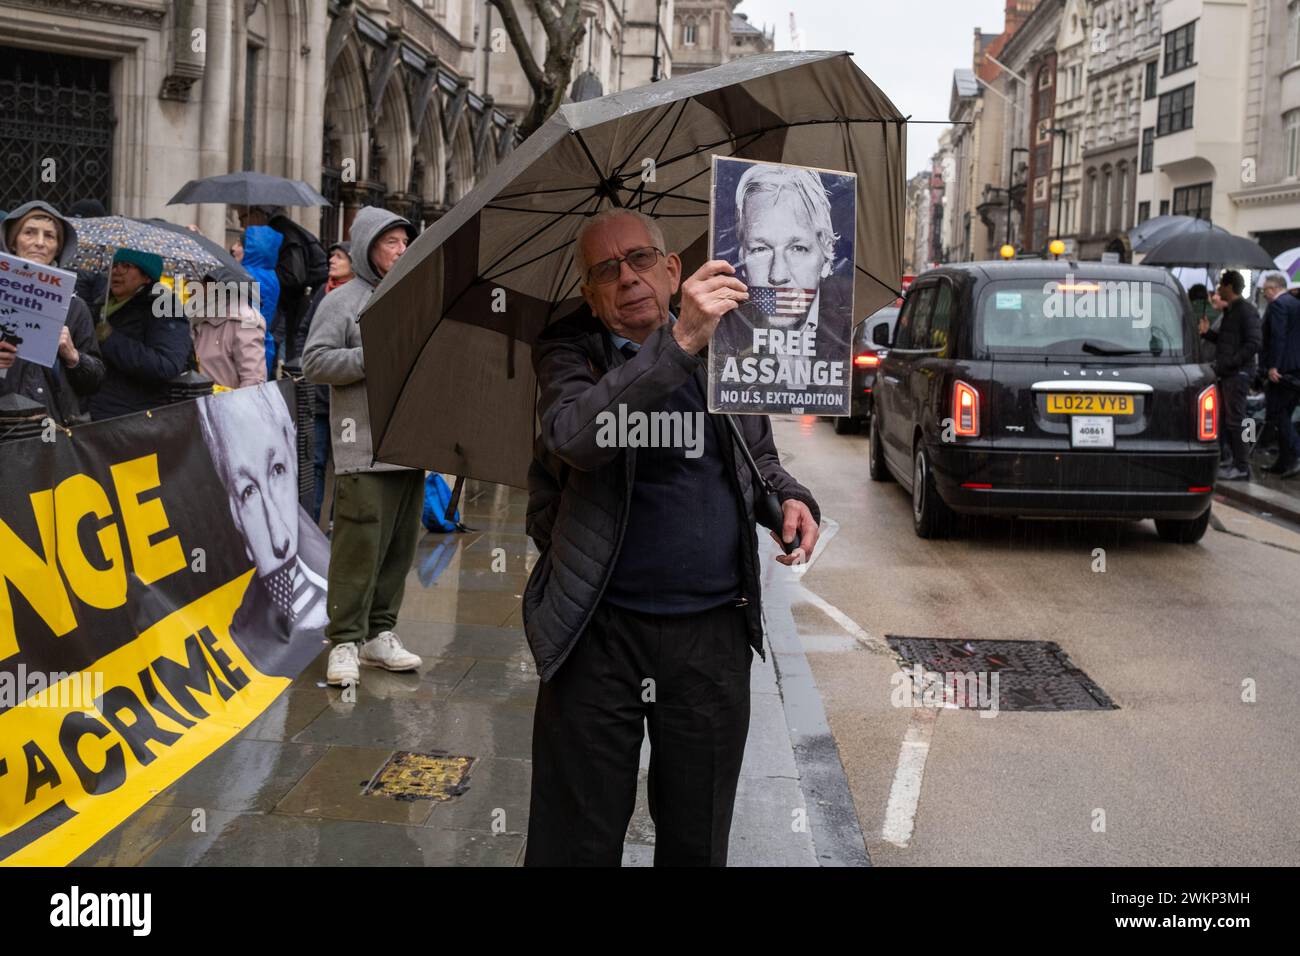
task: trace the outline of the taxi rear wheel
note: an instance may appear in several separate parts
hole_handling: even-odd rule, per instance
[[[918,445],[914,455],[913,483],[912,492],[915,533],[924,539],[944,538],[952,533],[955,522],[955,515],[940,496],[936,488],[933,474],[924,445]]]
[[[1211,509],[1207,508],[1198,518],[1182,520],[1176,519],[1157,519],[1155,522],[1158,534],[1162,539],[1173,543],[1188,544],[1196,543],[1203,537],[1208,526]]]

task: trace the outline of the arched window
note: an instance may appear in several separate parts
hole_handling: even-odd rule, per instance
[[[683,30],[683,45],[687,47],[696,45],[697,33],[697,25],[694,18],[690,18],[685,22]]]

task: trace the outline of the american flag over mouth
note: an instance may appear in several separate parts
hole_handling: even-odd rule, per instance
[[[750,302],[765,316],[801,317],[807,314],[817,293],[817,289],[802,289],[791,287],[763,287],[752,286],[749,288]]]

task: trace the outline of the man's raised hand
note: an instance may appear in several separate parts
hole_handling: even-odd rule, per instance
[[[682,284],[681,313],[673,329],[673,335],[682,349],[690,354],[696,354],[708,344],[721,317],[749,298],[746,286],[735,275],[735,268],[724,260],[710,260]]]

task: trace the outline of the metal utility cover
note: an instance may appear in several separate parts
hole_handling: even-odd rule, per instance
[[[1085,673],[1073,664],[1056,642],[925,638],[885,635],[888,642],[907,668],[918,664],[927,672],[942,674],[998,674],[998,710],[1003,711],[1049,711],[1118,709],[1118,705]]]
[[[400,800],[432,799],[446,801],[460,795],[468,789],[468,773],[475,758],[466,756],[451,756],[438,752],[427,754],[399,751],[394,753],[366,786],[365,794],[385,796]]]

